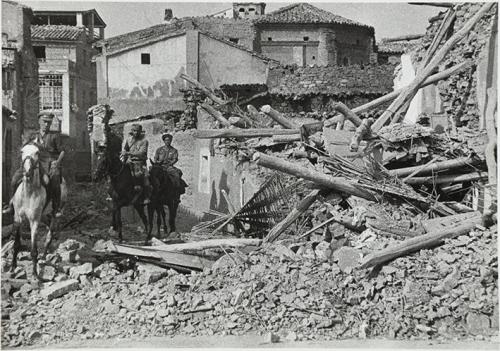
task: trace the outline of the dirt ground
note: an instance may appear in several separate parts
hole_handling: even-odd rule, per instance
[[[167,347],[176,348],[290,348],[317,348],[334,349],[338,348],[381,349],[400,349],[463,350],[498,350],[500,346],[499,341],[461,341],[443,342],[416,340],[409,341],[374,339],[361,340],[357,339],[318,341],[266,343],[263,336],[254,334],[234,336],[210,336],[206,337],[202,336],[194,337],[185,336],[165,337],[156,337],[138,340],[139,339],[119,339],[97,340],[89,340],[66,342],[55,345],[50,345],[49,349],[78,348],[135,348],[139,349],[150,348],[163,348]]]

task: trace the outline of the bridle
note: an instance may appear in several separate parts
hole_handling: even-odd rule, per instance
[[[22,163],[23,165],[23,176],[26,176],[27,178],[31,178],[33,174],[34,170],[39,168],[39,160],[35,160],[32,156],[28,155],[23,159]],[[27,160],[31,161],[30,162],[30,167],[28,171],[25,170],[24,166]]]
[[[106,159],[103,161],[104,163],[105,172],[109,175],[111,179],[114,179],[118,177],[123,171],[125,167],[125,162],[121,162],[121,166],[119,170],[116,174],[113,174],[111,171],[111,167],[110,156],[106,149],[102,154],[105,156],[102,156]]]

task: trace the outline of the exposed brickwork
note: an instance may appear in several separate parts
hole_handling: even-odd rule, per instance
[[[463,125],[468,124],[472,127],[476,126],[478,122],[479,116],[476,93],[477,77],[473,68],[442,81],[438,84],[439,93],[443,102],[444,112],[449,116],[453,116],[457,125]],[[478,22],[474,28],[468,33],[466,37],[457,44],[446,57],[441,67],[449,67],[455,65],[467,59],[477,60],[489,37],[494,14],[497,10],[497,6],[493,6],[488,15]],[[465,3],[456,6],[456,18],[452,32],[455,32],[462,28],[465,22],[478,12],[483,3]],[[422,39],[422,45],[418,47],[411,53],[417,66],[423,58],[427,48],[430,44],[443,19],[439,20],[433,20],[429,26],[425,35]]]
[[[276,95],[292,96],[313,95],[333,96],[372,95],[382,95],[392,91],[394,66],[392,65],[367,65],[363,67],[356,65],[342,67],[336,66],[327,66],[299,67],[287,66],[273,67],[269,70],[268,83],[268,87],[271,94]]]
[[[242,19],[220,18],[206,16],[208,17],[197,17],[191,18],[195,26],[199,30],[208,32],[217,37],[228,40],[233,39],[238,39],[237,45],[238,44],[250,50],[255,50],[256,46],[256,32],[251,20]]]

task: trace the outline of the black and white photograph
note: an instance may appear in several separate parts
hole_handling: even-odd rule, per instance
[[[2,0],[2,136],[1,349],[241,348],[499,350],[497,195],[498,2],[362,2],[312,1],[308,2],[118,1],[48,1]]]

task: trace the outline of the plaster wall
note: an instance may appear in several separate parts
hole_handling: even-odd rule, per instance
[[[199,74],[198,79],[204,85],[212,88],[219,87],[224,84],[265,84],[267,77],[266,73],[267,71],[268,63],[262,59],[255,56],[251,53],[200,33],[199,36],[199,53],[198,70]]]
[[[396,90],[404,87],[410,84],[414,79],[416,75],[415,69],[413,66],[410,55],[404,54],[401,57],[401,68],[394,80],[394,89]],[[423,101],[422,96],[422,92],[423,91],[419,90],[411,102],[408,109],[403,122],[408,123],[416,123],[418,117],[422,112]]]
[[[178,79],[178,75],[185,72],[186,64],[186,39],[185,35],[169,38],[146,46],[133,49],[114,55],[108,56],[107,69],[108,94],[110,99],[133,99],[156,98],[182,96],[178,89],[184,87],[183,81]],[[150,54],[150,64],[141,64],[141,54]]]

